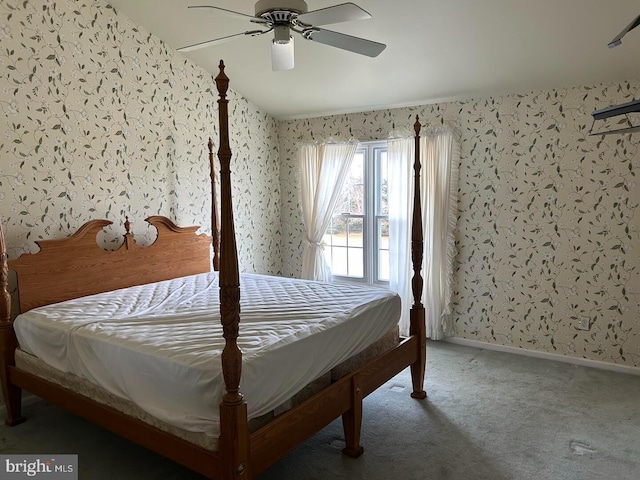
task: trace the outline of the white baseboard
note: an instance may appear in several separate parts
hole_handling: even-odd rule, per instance
[[[456,344],[484,349],[540,358],[589,367],[636,375],[640,375],[640,367],[635,367],[594,360],[563,355],[540,351],[530,350],[522,348],[501,345],[456,337],[446,337],[445,341]]]

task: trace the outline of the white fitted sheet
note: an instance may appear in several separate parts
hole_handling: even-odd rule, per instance
[[[85,297],[31,310],[17,317],[14,326],[21,349],[38,357],[56,369],[83,377],[113,394],[132,401],[148,413],[167,423],[191,431],[215,436],[219,434],[219,407],[224,389],[220,359],[224,341],[220,324],[218,278],[217,271]],[[380,288],[325,283],[251,274],[241,274],[241,317],[239,346],[243,352],[241,390],[248,404],[249,418],[254,418],[272,410],[291,397],[308,383],[380,338],[397,323],[400,313],[400,298],[395,294]]]

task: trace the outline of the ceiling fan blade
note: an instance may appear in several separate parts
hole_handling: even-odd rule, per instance
[[[325,8],[316,10],[302,14],[297,17],[298,21],[309,26],[319,26],[351,21],[367,19],[371,18],[370,14],[358,6],[353,3],[345,3]]]
[[[622,43],[622,39],[627,33],[640,25],[640,15],[639,15],[608,44],[609,48],[612,48],[621,44]]]
[[[376,57],[386,48],[385,44],[380,43],[328,30],[313,28],[303,31],[304,38],[320,43],[371,57]]]
[[[239,36],[255,36],[263,34],[268,32],[272,30],[256,30],[252,31],[248,31],[219,38],[183,47],[177,49],[177,51],[182,52],[188,52],[199,49],[226,42],[231,40]]]
[[[214,10],[225,15],[236,18],[244,20],[248,20],[254,23],[268,23],[264,19],[234,11],[219,7],[207,5],[202,5],[200,6],[188,6],[189,9],[194,9],[198,10],[209,11]]]
[[[272,42],[272,71],[282,71],[294,69],[294,42],[292,36],[288,43],[280,43]]]

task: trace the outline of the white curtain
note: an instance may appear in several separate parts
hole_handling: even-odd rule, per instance
[[[448,126],[429,130],[421,139],[421,155],[422,169],[421,186],[424,234],[424,289],[423,302],[425,309],[428,337],[435,340],[444,338],[448,328],[447,322],[450,315],[453,263],[455,255],[455,241],[454,234],[457,218],[458,171],[460,158],[460,149],[454,133]]]
[[[391,290],[396,292],[400,295],[403,307],[399,324],[401,335],[409,335],[409,306],[413,304],[413,298],[411,290],[411,276],[412,270],[410,250],[412,213],[414,184],[413,179],[413,165],[415,145],[413,138],[398,138],[389,140],[387,145],[388,171],[389,225],[389,253],[391,261],[389,276]]]
[[[424,280],[423,303],[425,308],[428,337],[436,340],[444,338],[447,328],[446,323],[450,314],[451,286],[455,253],[454,233],[457,217],[457,189],[460,152],[455,133],[446,126],[425,131],[420,139],[421,161],[421,202],[423,217],[424,243],[424,254],[422,274]],[[404,306],[400,324],[401,334],[409,334],[409,305],[413,304],[411,286],[412,268],[410,250],[412,210],[413,204],[413,176],[414,138],[397,139],[388,142],[388,152],[390,179],[389,184],[390,253],[392,261],[390,276],[390,288],[400,294]]]
[[[301,202],[306,241],[303,258],[302,273],[302,278],[323,281],[331,281],[331,270],[324,257],[323,236],[328,227],[357,148],[357,142],[342,143],[310,144],[301,146],[299,151],[300,159]]]

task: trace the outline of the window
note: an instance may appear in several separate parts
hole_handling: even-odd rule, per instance
[[[389,248],[388,235],[389,229],[387,183],[387,146],[385,141],[363,143],[359,145],[329,227],[323,239],[326,244],[325,254],[330,264],[335,279],[364,282],[370,284],[386,284],[389,280]]]

